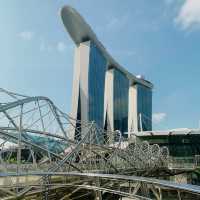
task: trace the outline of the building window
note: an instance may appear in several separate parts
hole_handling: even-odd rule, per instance
[[[137,103],[138,119],[138,123],[139,131],[148,131],[152,130],[152,93],[151,89],[150,89],[145,86],[141,85],[137,85]]]
[[[89,108],[88,113],[89,117],[89,121],[95,121],[98,126],[102,128],[103,128],[104,107],[104,101],[105,81],[105,76],[107,64],[107,62],[105,58],[102,54],[100,50],[96,47],[94,43],[90,42],[90,50],[89,69],[89,78],[88,82],[89,100]]]
[[[128,131],[128,104],[129,86],[129,81],[125,75],[123,73],[116,69],[114,69],[114,128],[115,130],[119,130],[123,133]]]

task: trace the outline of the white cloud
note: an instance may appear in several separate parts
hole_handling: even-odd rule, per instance
[[[63,42],[59,42],[53,45],[52,43],[44,41],[44,39],[42,39],[40,44],[39,49],[41,52],[50,52],[55,51],[62,52],[66,50],[67,48],[67,47]]]
[[[153,123],[158,124],[163,121],[164,121],[167,115],[166,113],[153,113],[152,119],[153,121]]]
[[[200,28],[200,0],[185,0],[184,4],[182,6],[178,15],[175,19],[175,22],[180,25],[183,29],[187,29],[192,28],[199,26]]]
[[[66,47],[66,45],[62,42],[58,42],[57,45],[57,49],[60,53],[61,52],[65,51]]]
[[[32,40],[32,39],[34,36],[34,32],[30,31],[23,31],[19,33],[19,37],[24,40],[28,40],[26,41]]]

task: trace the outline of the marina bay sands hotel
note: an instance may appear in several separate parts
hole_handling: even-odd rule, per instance
[[[72,98],[72,117],[86,122],[89,121],[95,121],[99,127],[112,131],[116,130],[120,130],[122,133],[134,131],[142,131],[152,130],[152,91],[153,85],[141,76],[135,76],[127,71],[126,69],[118,64],[107,51],[90,27],[79,14],[76,10],[69,6],[64,6],[61,11],[61,15],[64,25],[72,39],[76,45],[75,54],[74,72]]]

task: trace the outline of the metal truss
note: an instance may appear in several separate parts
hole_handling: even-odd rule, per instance
[[[124,174],[135,175],[150,176],[160,171],[167,170],[169,151],[165,146],[161,148],[157,145],[151,145],[147,142],[138,143],[127,141],[119,131],[111,132],[106,132],[100,128],[93,122],[83,122],[74,119],[57,108],[51,100],[45,97],[30,97],[10,92],[0,88],[0,136],[1,140],[0,145],[0,170],[1,174],[0,183],[0,195],[1,199],[6,199],[25,198],[32,194],[43,194],[43,199],[48,199],[52,190],[61,190],[70,187],[75,189],[69,193],[63,193],[63,198],[70,194],[75,194],[77,190],[84,189],[95,191],[99,194],[103,190],[114,194],[123,195],[113,187],[105,189],[106,185],[110,187],[113,179],[108,180],[99,182],[99,187],[97,187],[93,179],[86,180],[80,176],[73,178],[69,181],[67,176],[59,177],[56,185],[56,177],[52,174],[61,173],[96,173],[126,175]],[[30,176],[30,174],[42,174],[42,176]],[[138,191],[142,190],[139,187]]]
[[[44,179],[41,184],[28,182],[21,185],[21,186],[26,187],[28,183],[28,185],[36,190],[31,190],[27,192],[26,196],[30,196],[38,193],[47,192],[51,193],[51,190],[57,189],[68,188],[74,188],[73,192],[69,192],[64,196],[70,199],[74,198],[69,198],[73,193],[77,192],[82,189],[94,192],[101,192],[94,194],[101,198],[108,194],[116,194],[123,197],[128,197],[132,199],[137,199],[146,200],[155,199],[159,200],[164,199],[163,197],[164,193],[173,192],[173,200],[177,199],[179,200],[186,196],[191,199],[200,199],[200,187],[198,186],[186,184],[179,184],[169,181],[152,178],[143,177],[112,174],[89,173],[69,172],[68,173],[64,172],[45,172],[43,173],[24,173],[16,174],[12,173],[8,174],[1,174],[1,178],[6,177],[10,177],[14,178],[21,177],[40,177]],[[9,188],[12,186],[6,185],[4,185],[3,188]],[[16,183],[12,188],[18,187]],[[19,194],[14,198],[17,198],[21,195]],[[49,179],[45,179],[46,176]],[[58,178],[61,180],[58,182]],[[9,197],[8,199],[14,199]]]

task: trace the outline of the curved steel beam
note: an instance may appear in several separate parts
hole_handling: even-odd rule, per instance
[[[49,98],[41,96],[38,96],[34,97],[28,97],[24,99],[18,100],[14,102],[9,103],[5,105],[1,105],[0,108],[0,112],[4,112],[15,107],[28,103],[38,101],[44,100],[45,101],[49,103],[47,104],[49,104],[53,114],[54,114],[55,117],[61,129],[61,130],[66,138],[68,138],[68,137],[60,120],[59,116],[57,112],[56,106],[54,104]]]
[[[164,187],[186,192],[195,194],[200,195],[200,186],[193,185],[189,184],[180,184],[170,181],[162,180],[151,178],[135,176],[118,175],[114,174],[109,174],[89,173],[85,173],[67,172],[69,173],[63,172],[43,172],[39,173],[37,172],[33,172],[31,173],[18,173],[20,174],[12,173],[0,173],[0,177],[12,177],[31,176],[58,176],[77,177],[96,178],[94,179],[99,178],[113,180],[126,181],[141,182],[147,184],[152,184],[157,186]]]

